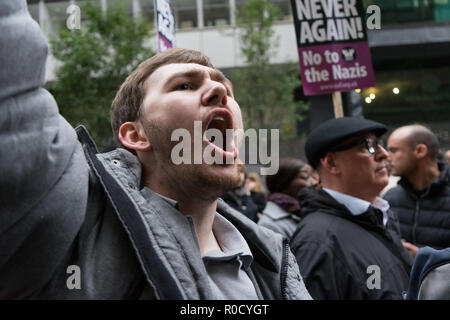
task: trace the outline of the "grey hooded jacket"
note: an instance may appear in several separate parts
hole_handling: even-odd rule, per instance
[[[201,256],[191,216],[183,215],[153,192],[142,192],[140,164],[136,157],[121,148],[105,154],[99,154],[85,129],[81,126],[76,131],[60,116],[54,98],[43,89],[47,44],[39,29],[28,13],[25,0],[0,1],[0,262],[0,298],[69,299],[123,299],[146,298],[169,299],[206,299],[211,296],[211,290]],[[269,230],[258,226],[219,200],[217,211],[232,223],[244,236],[255,258],[248,273],[261,299],[310,299],[296,262],[285,239]],[[79,283],[72,278],[77,274],[81,277]]]

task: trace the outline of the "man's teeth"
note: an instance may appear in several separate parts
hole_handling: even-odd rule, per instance
[[[224,118],[220,116],[217,116],[212,119],[215,120],[225,121],[225,119]]]

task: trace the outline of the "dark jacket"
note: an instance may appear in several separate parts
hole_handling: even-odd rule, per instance
[[[439,249],[450,247],[450,171],[448,166],[443,162],[438,162],[440,174],[421,195],[417,194],[407,179],[403,178],[399,181],[397,186],[389,190],[384,197],[389,203],[393,212],[397,215],[400,225],[400,230],[402,238],[420,247],[424,246],[428,246]]]
[[[296,231],[291,239],[291,247],[297,259],[308,290],[314,299],[402,299],[408,287],[409,274],[412,263],[411,257],[401,244],[399,236],[395,230],[395,220],[390,215],[387,229],[382,223],[382,211],[370,206],[368,211],[358,216],[353,216],[344,205],[340,204],[325,191],[306,188],[299,192],[302,218]],[[381,282],[378,287],[373,276],[377,273],[378,268]]]
[[[257,222],[258,218],[257,214],[258,210],[256,205],[253,200],[251,195],[246,193],[241,189],[236,190],[228,192],[220,197],[230,206],[234,209],[240,212],[253,221]]]
[[[86,130],[81,126],[75,131],[59,113],[55,101],[43,87],[48,45],[39,28],[27,11],[25,0],[1,0],[0,8],[0,147],[0,299],[130,299],[145,298],[168,299],[209,299],[213,294],[200,251],[192,217],[183,215],[159,196],[141,186],[141,166],[136,156],[121,148],[102,154],[98,153]],[[258,226],[231,208],[222,201],[218,201],[217,211],[236,227],[246,239],[254,258],[248,273],[261,299],[296,299],[309,298],[294,258],[286,241],[280,235]],[[77,275],[81,277],[80,286],[68,286]]]
[[[266,196],[265,194],[261,192],[257,192],[251,191],[251,196],[254,203],[257,209],[258,214],[259,213],[262,213],[266,205],[267,201]]]

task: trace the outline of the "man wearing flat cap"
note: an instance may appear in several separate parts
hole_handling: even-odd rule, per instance
[[[308,290],[314,299],[402,299],[407,290],[412,259],[401,243],[398,226],[398,222],[389,210],[389,204],[378,196],[380,192],[388,183],[387,159],[388,154],[377,139],[388,130],[383,124],[361,118],[346,117],[328,120],[312,131],[306,140],[305,151],[309,162],[319,173],[322,187],[318,189],[307,188],[302,190],[299,195],[302,219],[291,239],[291,248],[295,255]]]

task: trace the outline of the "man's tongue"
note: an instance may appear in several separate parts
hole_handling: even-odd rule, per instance
[[[224,150],[226,150],[227,145],[226,144],[226,121],[221,117],[215,117],[210,123],[207,129],[207,131],[211,129],[211,134],[207,135],[209,141],[214,144],[220,148]],[[217,137],[218,131],[222,132],[221,133],[222,142],[221,140],[220,142],[220,135],[218,136]]]

